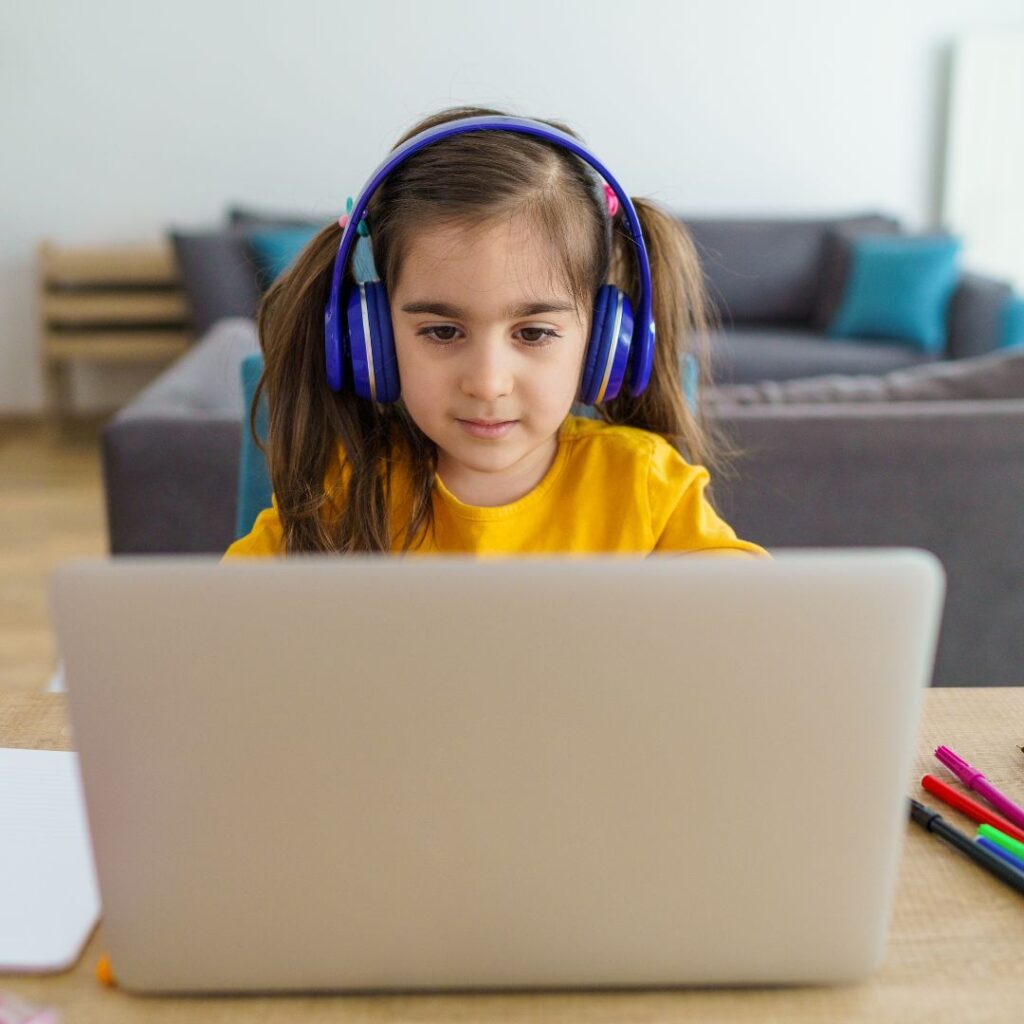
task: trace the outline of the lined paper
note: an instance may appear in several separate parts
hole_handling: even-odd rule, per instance
[[[0,971],[37,972],[64,970],[74,965],[98,920],[100,904],[76,752],[0,748]]]

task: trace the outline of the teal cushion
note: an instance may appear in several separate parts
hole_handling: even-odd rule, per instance
[[[960,240],[949,236],[922,237],[864,236],[851,240],[852,258],[842,301],[825,333],[832,338],[873,338],[902,341],[930,354],[942,353],[946,343],[948,306],[959,277],[958,261],[961,248]]]
[[[249,415],[256,386],[263,368],[262,354],[255,353],[246,357],[241,364],[241,376],[245,412],[243,420],[236,508],[236,539],[249,533],[260,510],[270,507],[272,488],[264,455],[254,441],[249,424]],[[264,442],[267,435],[267,409],[265,399],[260,402],[256,419],[256,431]]]
[[[1005,348],[1024,346],[1024,297],[1015,294],[1007,303],[1003,313],[1003,324],[1000,347]]]
[[[248,242],[254,254],[258,268],[261,287],[266,288],[282,273],[288,269],[308,242],[320,231],[319,227],[290,227],[252,232],[248,237]]]
[[[699,365],[695,357],[690,354],[685,354],[682,377],[684,396],[691,410],[696,411],[699,376]]]

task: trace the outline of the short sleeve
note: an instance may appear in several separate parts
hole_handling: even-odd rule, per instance
[[[654,552],[699,552],[769,556],[762,546],[738,538],[732,528],[718,516],[704,493],[711,477],[705,467],[687,463],[676,449],[662,438],[658,438],[652,452],[648,476],[648,489]]]
[[[251,557],[271,557],[283,554],[283,529],[276,501],[272,495],[272,506],[259,513],[249,533],[235,541],[224,554],[222,561],[238,558]]]

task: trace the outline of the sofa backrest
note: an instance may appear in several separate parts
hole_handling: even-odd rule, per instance
[[[895,234],[901,229],[898,220],[879,214],[869,213],[841,218],[796,218],[722,219],[679,217],[693,239],[702,265],[710,298],[724,326],[743,323],[805,325],[811,320],[828,259],[828,234],[845,228]]]
[[[711,411],[717,426],[741,454],[732,462],[731,471],[713,478],[715,509],[741,537],[748,537],[770,549],[794,547],[921,547],[940,557],[947,574],[948,586],[933,683],[940,686],[1019,685],[1024,673],[1024,515],[1024,399],[976,400],[823,402],[814,405],[785,402],[718,406]]]

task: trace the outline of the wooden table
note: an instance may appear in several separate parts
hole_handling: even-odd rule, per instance
[[[177,998],[137,997],[97,984],[93,969],[103,948],[102,924],[75,968],[60,975],[0,977],[0,990],[62,1011],[67,1024],[150,1022],[380,1021],[384,1020],[453,1021],[661,1022],[828,1021],[912,1024],[916,1022],[992,1022],[1016,1020],[1024,1010],[1024,899],[930,835],[908,824],[886,960],[870,980],[859,985],[828,988],[443,995]],[[907,792],[921,796],[919,781],[924,771],[945,775],[930,751],[944,742],[985,768],[993,783],[1024,804],[1024,688],[980,688],[928,690],[913,774]],[[56,749],[72,749],[62,695],[0,694],[0,745]],[[952,809],[942,808],[946,818],[973,835],[973,824]],[[929,794],[923,794],[925,804],[937,804]]]

